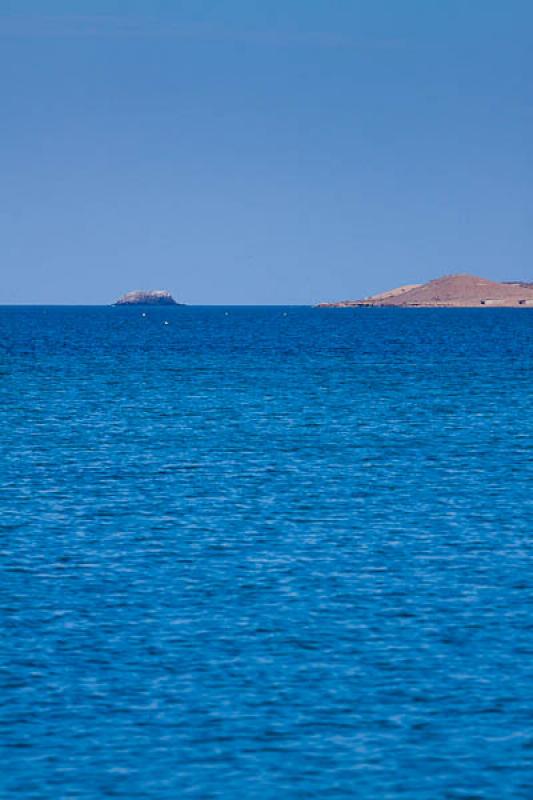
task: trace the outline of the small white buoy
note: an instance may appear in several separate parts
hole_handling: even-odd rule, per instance
[[[229,314],[230,313],[226,311],[225,314],[225,316],[228,316]]]
[[[164,321],[165,326],[166,325],[169,325],[169,322],[168,321]]]
[[[146,317],[146,313],[144,311],[142,314],[142,317]]]

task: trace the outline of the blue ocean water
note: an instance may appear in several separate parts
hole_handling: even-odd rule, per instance
[[[532,642],[528,603],[531,599],[533,313],[527,310],[231,308],[127,308],[4,308],[0,309],[0,621],[0,796],[7,798],[313,798],[506,800],[532,797]]]

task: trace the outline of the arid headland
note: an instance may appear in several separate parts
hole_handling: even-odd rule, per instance
[[[320,303],[318,307],[324,308],[375,307],[455,307],[459,308],[484,307],[533,307],[533,283],[523,282],[497,282],[467,274],[458,274],[441,277],[424,284],[406,285],[362,299]]]

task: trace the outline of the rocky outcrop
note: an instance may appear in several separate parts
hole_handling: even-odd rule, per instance
[[[444,276],[426,283],[405,286],[359,300],[351,300],[329,303],[321,303],[318,307],[331,307],[335,308],[371,306],[394,307],[533,307],[533,285],[522,282],[513,282],[501,283],[466,274]]]
[[[145,291],[139,290],[126,293],[119,298],[114,304],[115,306],[124,305],[162,305],[166,306],[171,305],[179,305],[168,291]]]

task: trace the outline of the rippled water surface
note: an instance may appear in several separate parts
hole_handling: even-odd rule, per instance
[[[0,615],[0,796],[8,798],[228,798],[495,799],[532,797],[531,635],[527,633],[531,570],[528,537],[532,527],[532,396],[533,310],[339,310],[192,307],[166,309],[60,308],[0,308]]]

